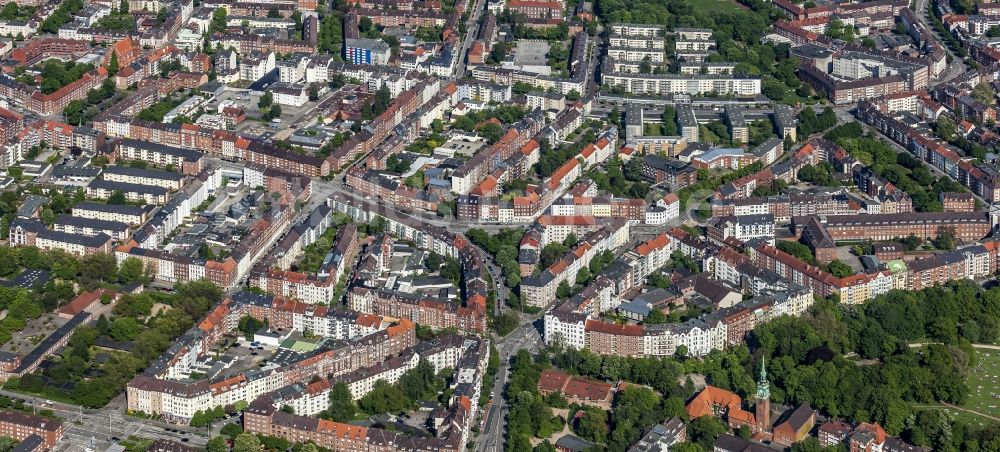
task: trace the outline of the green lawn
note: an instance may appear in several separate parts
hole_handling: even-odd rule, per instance
[[[690,3],[694,9],[704,12],[733,12],[739,10],[741,7],[733,0],[691,0]]]
[[[991,420],[975,414],[955,409],[941,405],[931,407],[919,407],[915,410],[922,410],[941,409],[947,412],[952,419],[963,424],[974,426],[985,426],[992,422]]]
[[[970,395],[964,407],[990,416],[1000,417],[1000,350],[977,349],[977,362],[970,375],[967,382],[970,390]]]
[[[1000,417],[1000,375],[1000,350],[993,350],[977,349],[977,363],[970,374],[967,382],[970,389],[969,397],[963,408],[994,417]],[[986,425],[995,421],[976,414],[941,405],[917,406],[917,410],[932,409],[942,409],[949,413],[953,419],[969,425],[980,426]]]

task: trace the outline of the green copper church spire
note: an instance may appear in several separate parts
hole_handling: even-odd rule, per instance
[[[757,388],[756,397],[758,400],[769,399],[770,394],[769,389],[769,383],[767,379],[766,366],[765,360],[762,355],[761,365],[761,369]]]

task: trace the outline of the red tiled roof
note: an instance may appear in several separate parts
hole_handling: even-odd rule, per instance
[[[590,380],[580,377],[572,377],[566,385],[563,392],[568,396],[586,400],[595,400],[600,401],[609,399],[612,386],[611,384]]]
[[[569,378],[569,375],[561,371],[553,369],[547,369],[541,373],[538,383],[538,389],[542,391],[561,391],[566,384]]]
[[[655,238],[641,244],[636,249],[637,253],[643,256],[647,255],[653,251],[666,247],[669,243],[666,233],[662,233]]]
[[[644,335],[644,328],[642,325],[628,324],[620,324],[593,319],[587,319],[585,326],[585,330],[589,332],[591,331],[614,335],[631,336],[640,336]]]
[[[80,313],[97,301],[106,293],[113,298],[117,296],[116,292],[101,288],[95,290],[83,293],[77,296],[59,309],[59,314],[75,315]]]
[[[735,393],[716,387],[709,385],[690,401],[686,407],[686,411],[692,420],[704,416],[714,416],[717,411],[717,407],[725,409],[729,418],[745,423],[754,423],[754,415],[742,409],[742,399]]]

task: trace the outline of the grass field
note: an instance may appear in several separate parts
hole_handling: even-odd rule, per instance
[[[963,406],[968,409],[992,416],[1000,417],[1000,350],[977,349],[977,363],[970,375],[967,382],[970,389],[970,395],[968,400]]]
[[[994,421],[978,415],[955,409],[942,405],[937,405],[935,406],[931,406],[917,407],[916,410],[935,410],[940,409],[949,413],[951,418],[960,423],[975,426],[984,426]]]
[[[694,9],[704,12],[733,12],[739,10],[741,7],[733,0],[691,0],[690,3]]]
[[[962,407],[977,412],[974,413],[957,409],[943,405],[921,406],[917,407],[918,410],[942,409],[949,413],[954,420],[967,424],[983,426],[996,421],[975,413],[1000,418],[1000,350],[977,349],[977,364],[973,369],[967,381],[970,391],[969,398]]]

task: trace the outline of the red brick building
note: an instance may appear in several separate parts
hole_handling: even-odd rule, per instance
[[[939,197],[941,204],[942,202],[944,212],[973,212],[975,209],[975,204],[976,202],[974,196],[968,192],[942,192]]]
[[[3,410],[0,414],[0,436],[8,436],[18,441],[22,441],[32,435],[37,435],[42,438],[46,449],[53,449],[64,434],[63,425],[61,420],[23,413]]]
[[[588,319],[585,324],[586,336],[586,348],[600,355],[639,356],[643,356],[643,340],[645,333],[644,327],[640,325],[617,324],[612,322],[607,322],[595,319]]]
[[[553,1],[523,0],[510,0],[507,5],[509,9],[518,14],[521,14],[530,19],[551,19],[564,17],[564,7],[561,2]]]

